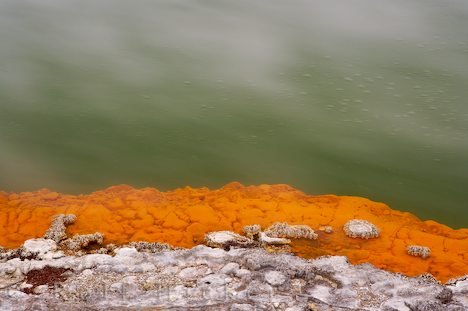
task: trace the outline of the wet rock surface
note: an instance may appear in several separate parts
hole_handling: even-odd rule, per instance
[[[41,255],[31,258],[3,258],[0,262],[0,310],[120,310],[124,309],[221,310],[468,310],[468,276],[454,279],[443,285],[428,275],[412,278],[378,269],[369,264],[351,265],[344,256],[327,256],[309,260],[285,253],[270,253],[262,248],[232,248],[228,250],[199,246],[189,249],[163,249],[151,252],[138,250],[134,247],[117,247],[108,254],[66,255],[58,250],[53,240],[38,239],[26,243],[27,248]]]

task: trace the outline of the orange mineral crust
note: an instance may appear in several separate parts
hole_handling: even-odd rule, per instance
[[[393,210],[384,204],[358,197],[327,195],[313,196],[305,194],[286,185],[276,185],[244,186],[238,183],[231,183],[217,190],[185,188],[167,192],[161,192],[153,188],[135,189],[129,186],[116,186],[87,195],[72,196],[44,190],[16,194],[0,192],[0,246],[8,248],[18,247],[26,239],[42,236],[49,226],[53,216],[60,213],[77,215],[77,222],[68,228],[69,234],[102,232],[105,236],[105,243],[126,243],[130,241],[156,241],[169,243],[176,246],[190,247],[203,242],[204,234],[211,231],[230,230],[241,233],[244,225],[258,224],[265,228],[277,221],[307,225],[315,229],[319,236],[317,240],[293,240],[293,251],[300,256],[310,258],[322,255],[346,255],[353,264],[369,262],[378,267],[412,276],[427,272],[432,274],[442,281],[468,273],[468,229],[455,230],[433,221],[421,221],[410,213]],[[368,240],[348,238],[341,229],[347,221],[355,218],[368,220],[381,229],[380,237]],[[405,248],[409,245],[422,245],[431,248],[430,258],[424,259],[408,255]],[[333,226],[334,233],[317,231],[321,226]]]

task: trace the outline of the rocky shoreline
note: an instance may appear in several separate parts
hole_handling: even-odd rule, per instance
[[[311,260],[303,259],[288,253],[271,253],[259,247],[220,249],[201,245],[188,249],[147,249],[136,247],[118,247],[108,254],[66,255],[54,240],[41,238],[26,241],[24,245],[9,258],[5,256],[0,264],[0,310],[173,310],[389,310],[468,310],[468,276],[461,277],[442,284],[428,274],[412,278],[378,269],[370,264],[351,265],[344,256],[326,256]]]
[[[0,245],[8,249],[18,248],[28,239],[41,237],[53,239],[58,245],[74,254],[81,254],[80,248],[90,245],[106,247],[110,244],[122,246],[132,241],[147,241],[151,244],[132,245],[140,249],[157,249],[165,243],[174,247],[191,248],[205,242],[205,234],[214,231],[227,231],[237,234],[220,234],[217,238],[235,236],[238,247],[257,247],[267,243],[269,249],[289,251],[303,258],[313,259],[322,256],[346,256],[351,264],[371,263],[379,268],[409,276],[416,276],[428,272],[443,283],[451,279],[468,273],[468,228],[453,229],[434,221],[423,221],[409,213],[395,210],[382,203],[359,197],[327,195],[309,195],[287,185],[267,185],[245,186],[238,183],[230,183],[219,189],[197,188],[188,187],[162,192],[155,188],[136,189],[125,185],[115,186],[88,194],[78,195],[61,194],[44,189],[34,192],[12,193],[0,192]],[[57,214],[67,215],[53,227],[50,222]],[[216,247],[219,241],[215,239],[209,246]],[[113,249],[96,249],[104,254]],[[58,229],[67,227],[68,235]]]
[[[7,250],[0,247],[0,310],[218,310],[247,311],[252,310],[360,310],[459,311],[468,310],[468,275],[452,279],[443,284],[428,272],[414,277],[382,270],[368,263],[352,265],[346,256],[323,256],[313,259],[300,258],[292,253],[291,240],[303,240],[309,243],[335,233],[331,226],[322,227],[316,232],[309,226],[276,221],[265,229],[258,224],[247,225],[242,230],[244,235],[227,230],[206,233],[202,244],[189,248],[176,247],[165,243],[140,241],[117,245],[104,243],[104,235],[99,232],[69,236],[66,229],[78,220],[74,214],[58,214],[53,218],[49,228],[41,238],[26,240],[19,248]],[[352,219],[345,223],[343,230],[350,241],[357,239],[378,239],[382,231],[372,223],[361,219]],[[430,248],[412,244],[408,249],[409,255],[430,258]]]

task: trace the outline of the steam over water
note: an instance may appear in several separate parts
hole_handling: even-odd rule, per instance
[[[151,186],[164,190],[187,185],[217,187],[234,180],[247,184],[286,183],[312,194],[329,193],[364,196],[413,213],[424,219],[433,219],[454,227],[468,227],[468,2],[464,0],[365,0],[357,1],[319,0],[299,1],[253,0],[70,1],[55,0],[33,1],[3,0],[0,4],[0,189],[7,191],[28,191],[46,187],[60,192],[82,193],[121,183],[138,187]]]

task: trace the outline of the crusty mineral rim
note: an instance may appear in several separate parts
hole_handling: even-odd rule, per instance
[[[218,190],[184,188],[166,192],[161,192],[153,188],[135,189],[129,186],[116,186],[87,195],[72,196],[44,190],[16,194],[0,192],[0,245],[9,248],[17,247],[27,239],[42,236],[49,227],[53,214],[75,214],[78,220],[68,228],[70,234],[87,234],[97,232],[104,234],[106,243],[127,243],[131,241],[157,241],[184,247],[190,247],[203,242],[204,234],[211,231],[229,230],[240,233],[245,225],[260,224],[264,229],[276,221],[309,226],[319,233],[317,241],[297,240],[293,242],[293,251],[299,255],[309,258],[325,255],[346,255],[354,264],[368,262],[378,267],[412,276],[427,272],[432,274],[442,281],[468,273],[468,229],[455,230],[433,221],[422,221],[409,213],[393,210],[384,204],[358,197],[327,195],[313,196],[305,194],[287,185],[274,185],[244,186],[238,183],[231,183]],[[347,238],[342,229],[344,224],[351,219],[364,219],[376,225],[381,230],[378,238],[366,240]],[[430,257],[424,259],[408,255],[405,248],[409,245],[424,245],[431,249]],[[317,231],[320,226],[333,226],[333,234]]]

